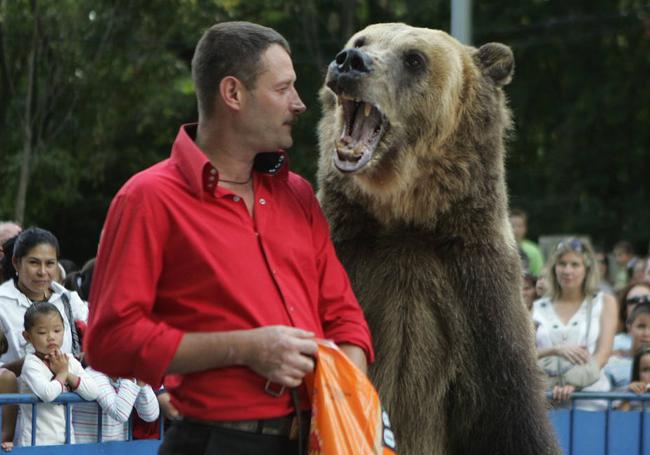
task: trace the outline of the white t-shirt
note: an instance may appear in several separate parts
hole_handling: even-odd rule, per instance
[[[4,333],[8,343],[8,351],[0,357],[0,365],[17,360],[34,351],[33,347],[23,338],[25,311],[33,304],[26,296],[15,287],[13,278],[0,285],[0,328]],[[68,353],[72,352],[72,339],[70,323],[67,319],[62,295],[66,294],[70,303],[72,315],[75,320],[87,321],[88,315],[88,306],[79,296],[76,292],[69,291],[58,283],[52,281],[51,286],[53,292],[48,302],[54,304],[60,312],[65,326],[63,343],[61,348],[62,352]]]
[[[19,393],[33,393],[46,403],[36,405],[37,416],[36,445],[42,445],[65,444],[65,405],[49,403],[65,391],[61,383],[54,379],[54,375],[47,365],[34,354],[28,354],[25,358],[21,374],[18,380],[18,387]],[[96,400],[98,395],[98,389],[93,379],[89,377],[79,362],[70,354],[66,354],[69,362],[69,371],[80,378],[79,386],[73,392],[77,393],[86,400]],[[20,404],[15,436],[15,445],[20,446],[30,446],[31,442],[32,404]],[[74,432],[71,427],[71,442],[74,442]]]

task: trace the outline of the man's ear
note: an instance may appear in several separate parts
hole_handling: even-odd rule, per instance
[[[243,85],[241,81],[232,76],[227,76],[220,81],[219,88],[219,94],[224,104],[232,109],[239,110],[241,106]]]

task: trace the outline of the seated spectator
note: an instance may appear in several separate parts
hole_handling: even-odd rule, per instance
[[[613,390],[620,391],[625,390],[630,382],[630,377],[633,355],[632,353],[636,352],[643,346],[650,345],[650,295],[647,295],[645,301],[635,306],[629,317],[627,322],[628,332],[631,337],[631,347],[629,350],[619,351],[615,353],[610,358],[605,368],[605,372],[609,379]]]
[[[627,321],[628,321],[635,306],[647,300],[650,295],[650,281],[641,281],[643,282],[628,284],[619,294],[620,296],[618,308],[618,319],[619,323],[618,332],[614,339],[613,349],[614,353],[632,356],[629,352],[632,347],[632,339],[627,330],[628,326]]]
[[[639,395],[646,393],[650,390],[650,346],[643,346],[636,352],[632,363],[631,382],[628,387],[628,390]],[[634,402],[624,401],[618,408],[622,410],[644,409],[641,402]]]
[[[90,292],[90,285],[92,281],[92,277],[94,270],[95,262],[95,258],[91,258],[85,263],[81,269],[68,275],[65,282],[65,287],[72,291],[76,291],[84,301],[88,301]]]
[[[547,284],[548,267],[544,266],[542,269],[541,273],[538,277],[535,286],[535,290],[537,298],[541,298],[545,297],[548,293],[548,282]]]
[[[646,266],[648,262],[648,257],[644,257],[638,259],[630,270],[630,278],[629,276],[630,283],[634,283],[639,282],[644,280]]]
[[[65,406],[50,404],[62,393],[73,390],[86,400],[95,400],[98,395],[97,387],[93,380],[88,376],[79,362],[70,354],[63,353],[61,349],[64,339],[64,317],[57,307],[47,302],[36,302],[28,308],[24,316],[24,338],[33,347],[34,353],[26,355],[18,383],[20,393],[33,393],[46,404],[36,405],[37,417],[35,435],[35,445],[44,445],[63,444],[65,440]],[[21,404],[16,432],[16,446],[30,446],[32,437],[32,404]],[[74,431],[69,437],[74,443]]]
[[[555,400],[564,401],[576,390],[602,392],[610,391],[610,382],[602,369],[610,356],[616,325],[616,303],[613,297],[598,291],[598,270],[592,249],[587,243],[575,238],[569,238],[559,243],[549,261],[549,296],[536,301],[533,307],[533,319],[538,325],[536,336],[539,363],[546,373],[549,387]],[[601,409],[607,406],[594,400],[583,400],[575,402],[578,408],[589,409]]]
[[[544,259],[541,251],[535,243],[525,238],[527,233],[527,213],[520,209],[513,208],[510,213],[510,221],[515,239],[520,249],[526,254],[528,261],[528,269],[534,276],[539,276],[544,263]]]
[[[141,383],[133,384],[132,380],[111,378],[88,367],[87,371],[96,381],[100,389],[100,396],[98,400],[103,409],[103,441],[116,440],[126,440],[127,436],[125,422],[135,405],[136,413],[133,418],[133,439],[157,439],[159,434],[159,425],[157,421],[161,408],[170,413],[178,413],[169,402],[169,393],[163,392],[157,398],[150,387]],[[78,443],[89,442],[95,442],[97,438],[97,405],[76,405],[73,411],[73,418]],[[81,298],[87,301],[89,297],[95,263],[95,257],[86,262],[80,270],[69,275],[66,281],[66,287],[71,290],[77,291]],[[80,334],[84,332],[86,326],[78,324]],[[128,413],[126,408],[130,404]]]
[[[5,276],[12,277],[0,285],[0,329],[6,334],[9,349],[0,358],[6,368],[11,370],[19,377],[24,356],[34,350],[22,336],[23,319],[26,311],[34,302],[48,302],[54,304],[64,317],[64,336],[61,350],[66,353],[80,354],[79,337],[74,323],[69,322],[78,320],[87,321],[88,307],[75,292],[70,292],[54,280],[58,269],[59,247],[58,241],[52,233],[46,230],[32,227],[25,230],[15,239],[10,257],[4,257],[2,264]]]
[[[616,243],[613,251],[617,266],[617,271],[614,280],[614,286],[616,290],[623,289],[628,284],[631,274],[630,270],[633,269],[634,265],[638,259],[635,255],[634,249],[631,243],[626,241],[620,241]]]
[[[148,422],[156,421],[159,415],[159,407],[157,399],[151,387],[139,381],[122,378],[112,378],[89,367],[85,370],[98,386],[99,394],[97,400],[102,410],[102,441],[124,441],[128,439],[128,423],[132,410],[135,409],[139,417]],[[95,403],[74,405],[72,420],[75,433],[76,443],[93,443],[98,442],[97,424],[98,420],[98,409]]]
[[[599,270],[600,282],[598,287],[600,291],[604,292],[613,296],[616,296],[613,288],[609,281],[609,258],[604,250],[600,248],[595,248],[595,256],[598,266]]]
[[[13,447],[14,432],[15,428],[17,411],[17,406],[9,405],[4,405],[2,411],[2,437],[0,445],[4,451],[11,451]],[[0,367],[0,394],[7,393],[17,393],[17,382],[15,374],[5,368]],[[3,354],[8,349],[7,340],[4,333],[0,332],[0,354]]]
[[[522,281],[522,297],[525,307],[530,311],[532,310],[532,306],[534,301],[538,299],[535,287],[537,279],[533,274],[529,272],[525,272]]]

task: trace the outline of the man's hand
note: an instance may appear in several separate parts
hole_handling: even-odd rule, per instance
[[[288,387],[296,387],[300,385],[304,376],[315,368],[313,358],[318,350],[313,333],[304,330],[286,326],[270,326],[251,330],[249,333],[250,341],[248,348],[244,351],[243,363],[260,375],[274,383]]]
[[[158,395],[157,398],[159,405],[160,409],[165,417],[171,420],[180,420],[181,418],[180,414],[176,408],[172,404],[170,400],[170,394],[167,392],[163,392]]]

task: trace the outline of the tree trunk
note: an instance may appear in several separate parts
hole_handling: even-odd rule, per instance
[[[36,65],[38,45],[38,19],[37,0],[32,0],[32,6],[34,25],[33,24],[32,45],[30,51],[28,62],[28,73],[27,90],[25,102],[25,114],[23,118],[23,147],[20,174],[18,185],[18,189],[16,197],[14,218],[19,224],[23,224],[25,216],[27,191],[29,186],[31,161],[32,160],[34,140],[33,139],[33,102],[36,80]]]

